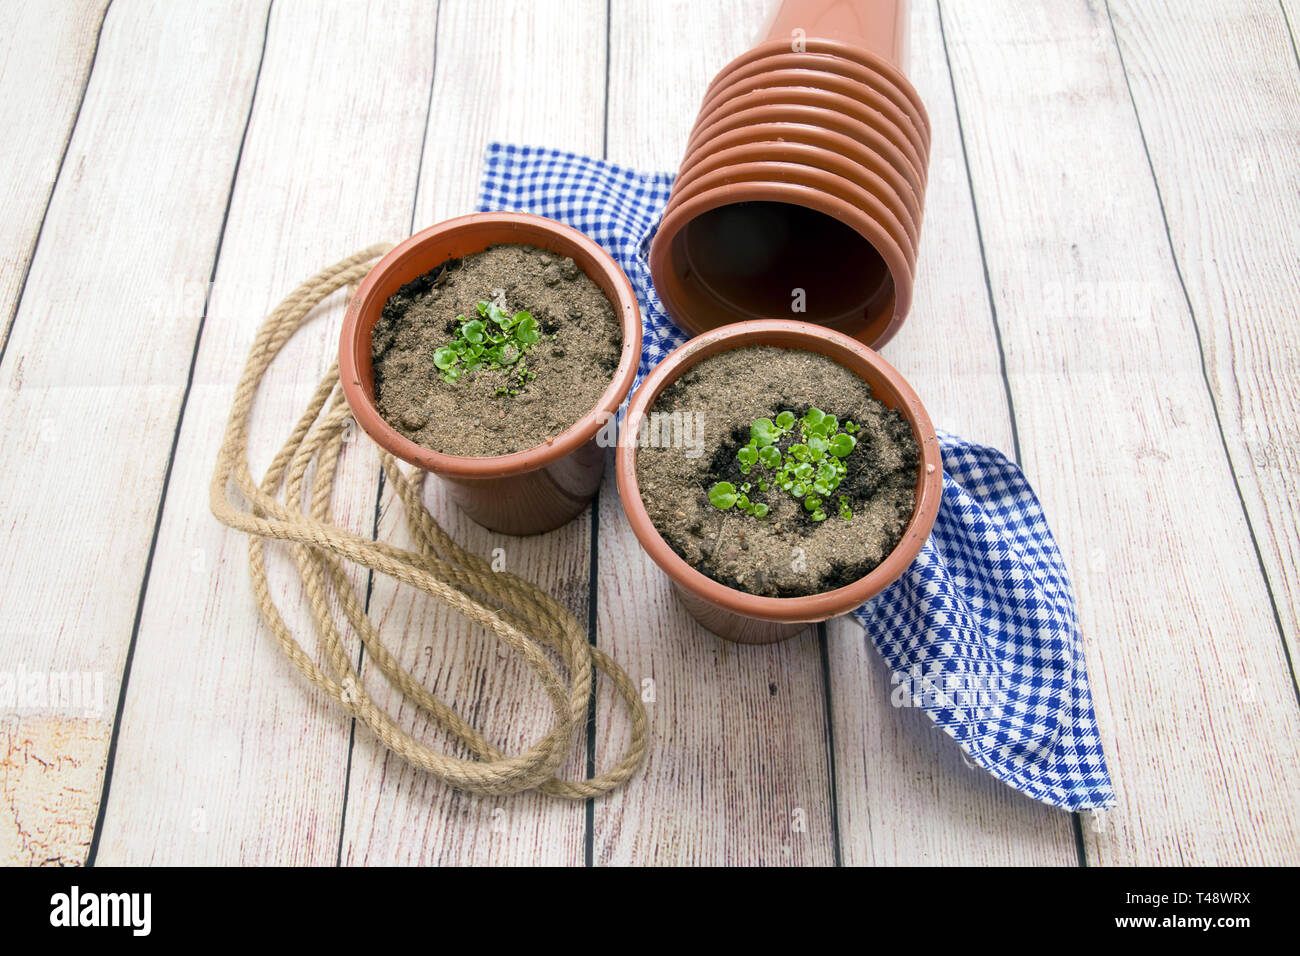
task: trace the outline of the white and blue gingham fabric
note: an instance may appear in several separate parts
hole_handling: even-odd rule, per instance
[[[940,432],[944,466],[943,499],[931,537],[904,577],[854,613],[890,668],[894,704],[921,707],[977,765],[1036,800],[1070,810],[1102,809],[1115,802],[1091,699],[1072,589],[1060,554],[1035,495],[1018,467],[998,451]],[[644,346],[637,381],[685,338],[666,314],[652,286],[646,252],[673,183],[671,173],[645,173],[579,155],[547,149],[493,143],[486,153],[479,209],[525,211],[562,221],[591,237],[612,254],[632,282],[644,316]]]

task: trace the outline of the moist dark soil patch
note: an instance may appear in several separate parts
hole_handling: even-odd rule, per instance
[[[386,421],[403,436],[433,451],[465,457],[492,457],[530,449],[558,436],[596,405],[617,369],[622,346],[622,332],[615,310],[600,288],[571,259],[527,245],[503,244],[447,263],[401,287],[387,302],[371,337],[376,406]],[[538,324],[542,337],[524,353],[527,369],[535,375],[520,386],[510,370],[481,367],[453,382],[444,381],[434,361],[435,352],[455,339],[464,321],[478,318],[478,302],[492,301],[509,313],[529,311]],[[518,394],[500,393],[501,388],[518,389]]]
[[[867,383],[825,356],[805,351],[759,346],[722,353],[700,362],[660,394],[651,413],[692,412],[702,424],[704,453],[691,458],[690,447],[640,447],[637,454],[637,475],[642,499],[656,528],[679,556],[715,581],[759,596],[792,597],[820,593],[850,584],[873,570],[897,545],[914,510],[919,454],[911,429],[901,415],[875,399]],[[756,480],[766,472],[760,464],[743,474],[735,453],[749,441],[751,422],[789,410],[801,417],[811,406],[858,425],[857,444],[844,460],[848,472],[832,497],[847,496],[853,517],[847,522],[829,507],[827,520],[816,522],[801,503],[776,487],[758,493]],[[722,512],[709,503],[708,490],[720,479],[736,485],[751,482],[751,500],[768,503],[771,512],[760,520],[733,508]],[[776,444],[783,453],[798,437],[791,433]]]

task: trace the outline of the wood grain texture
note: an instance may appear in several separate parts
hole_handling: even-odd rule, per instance
[[[1113,2],[1113,22],[1167,218],[1175,256],[1196,319],[1218,416],[1262,555],[1293,664],[1300,655],[1300,412],[1300,267],[1294,251],[1300,243],[1300,195],[1295,187],[1300,151],[1300,73],[1286,19],[1277,3],[1258,2],[1193,5],[1177,13],[1158,3]]]
[[[903,865],[999,865],[1032,864],[1074,865],[1078,860],[1071,816],[1030,800],[968,762],[954,742],[917,709],[892,707],[890,674],[870,638],[850,616],[827,622],[837,786],[844,863],[850,864]],[[907,323],[883,352],[917,390],[937,426],[1013,454],[1012,430],[957,121],[935,3],[919,2],[911,5],[909,76],[927,106],[933,130],[931,163],[915,303]]]
[[[0,219],[0,333],[0,352],[4,348],[20,291],[91,68],[99,31],[109,0],[72,0],[63,3],[35,5],[8,0],[0,6],[0,18],[7,26],[0,40],[0,128],[7,132],[0,144],[0,168],[6,172],[0,185],[4,217]]]
[[[605,4],[599,0],[530,2],[444,2],[439,15],[437,65],[414,224],[416,229],[475,210],[484,149],[493,140],[529,143],[600,154],[604,113]],[[531,794],[496,799],[457,793],[391,755],[361,729],[353,747],[342,861],[354,864],[582,864],[585,847],[584,804]],[[548,730],[554,718],[539,684],[525,664],[480,628],[425,597],[380,576],[375,582],[370,610],[399,660],[507,752],[519,753]],[[468,520],[432,477],[424,495],[433,514],[459,544],[540,585],[561,600],[585,625],[588,615],[590,519],[587,513],[553,532],[524,538],[495,534]],[[401,698],[367,669],[376,700],[396,714],[403,726],[453,753],[467,755],[419,716],[397,705]],[[378,535],[400,545],[408,541],[403,510],[386,487]],[[586,774],[585,734],[562,772],[571,780]]]
[[[728,644],[698,627],[677,602],[665,575],[645,555],[625,519],[614,484],[608,477],[600,498],[598,641],[644,688],[651,725],[651,752],[643,775],[595,805],[593,860],[599,864],[674,863],[826,864],[835,860],[834,812],[829,771],[825,693],[819,643],[814,633],[769,647]],[[769,6],[760,0],[730,5],[645,2],[616,4],[611,25],[609,159],[644,169],[676,169],[707,82],[730,59],[748,47]],[[598,710],[597,753],[602,760],[614,752],[626,727],[607,702]]]
[[[177,418],[261,47],[263,4],[179,4],[115,3],[104,25],[96,66],[49,210],[0,375],[0,438],[5,466],[0,472],[0,525],[8,529],[0,587],[5,658],[39,674],[98,674],[103,679],[106,719],[117,696]],[[95,773],[70,772],[68,787],[98,791],[103,749],[77,757]],[[78,827],[93,823],[93,806],[79,806]],[[59,790],[63,775],[46,775],[43,788]],[[108,735],[94,732],[102,748]]]
[[[1158,202],[1104,5],[1079,1],[1044,7],[995,2],[981,9],[944,3],[943,17],[1026,468],[1044,504],[1076,583],[1094,693],[1120,803],[1085,840],[1090,863],[1295,863],[1300,846],[1294,803],[1300,790],[1300,719],[1292,683],[1202,374],[1195,334],[1167,243]],[[1189,181],[1170,188],[1200,189]]]
[[[409,226],[433,65],[434,20],[417,0],[376,0],[323,7],[309,0],[275,0],[267,33],[267,46],[176,458],[130,681],[99,857],[101,863],[333,863],[337,857],[351,722],[325,695],[314,691],[283,656],[258,618],[249,583],[246,538],[215,523],[207,506],[207,486],[245,354],[266,313],[297,284],[329,263],[383,238],[398,239]],[[260,476],[336,354],[344,293],[338,293],[280,355],[258,398],[252,428],[253,472]],[[370,443],[353,436],[341,461],[335,521],[356,533],[371,533],[379,456]],[[269,546],[272,591],[303,646],[314,648],[314,630],[286,547]],[[365,575],[353,575],[364,593]]]

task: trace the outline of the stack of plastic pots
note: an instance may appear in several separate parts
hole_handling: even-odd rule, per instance
[[[759,45],[732,61],[713,81],[706,93],[665,213],[649,253],[655,289],[674,320],[691,335],[735,321],[785,317],[824,324],[877,348],[895,334],[911,304],[930,147],[930,123],[918,95],[902,72],[906,17],[906,0],[783,0]]]

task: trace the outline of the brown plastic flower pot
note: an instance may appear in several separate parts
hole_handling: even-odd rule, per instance
[[[888,263],[900,251],[905,261],[904,273],[910,281],[915,269],[915,249],[902,226],[882,201],[867,190],[846,178],[815,167],[782,162],[754,162],[724,167],[702,175],[683,187],[665,210],[665,216],[669,215],[679,206],[711,189],[745,183],[770,183],[798,185],[823,192],[829,197],[843,201],[865,215],[885,232],[891,247],[884,250],[876,248]],[[813,305],[818,321],[831,324],[845,319],[856,313],[856,303],[850,311],[838,316],[833,313],[821,315],[819,302]],[[800,276],[792,271],[775,279],[800,286]]]
[[[706,117],[717,105],[757,91],[790,88],[814,89],[845,96],[882,115],[894,127],[902,132],[924,167],[928,159],[929,145],[908,115],[889,99],[866,84],[831,73],[804,69],[774,69],[741,79],[729,80],[710,93],[700,108],[699,117]]]
[[[779,141],[766,141],[732,147],[709,154],[689,168],[684,165],[675,184],[674,202],[679,202],[695,191],[695,183],[706,175],[731,168],[741,168],[753,163],[774,162],[802,165],[840,177],[869,194],[870,200],[859,206],[869,214],[876,215],[878,203],[885,207],[879,213],[881,221],[899,245],[910,251],[909,261],[915,262],[915,249],[919,241],[919,231],[897,193],[880,177],[868,168],[856,163],[837,152],[797,142]],[[726,181],[740,181],[729,176]],[[841,198],[853,201],[847,194]]]
[[[719,87],[728,86],[742,80],[780,70],[810,70],[842,76],[869,87],[887,98],[897,110],[901,110],[921,136],[927,153],[931,144],[931,129],[928,115],[922,107],[898,87],[895,70],[892,77],[882,69],[832,54],[804,53],[791,53],[788,46],[782,46],[780,50],[734,68],[727,67],[711,82],[703,103],[711,104]]]
[[[692,136],[688,149],[703,141],[711,125],[717,120],[747,110],[769,106],[802,105],[817,107],[826,112],[857,120],[860,124],[881,134],[901,154],[913,173],[912,179],[924,190],[927,179],[927,164],[906,134],[882,113],[842,94],[804,87],[776,87],[756,90],[734,98],[727,98],[706,112],[702,111],[697,120],[697,133]]]
[[[893,223],[921,226],[930,142],[929,122],[920,99],[902,72],[906,13],[906,0],[783,0],[767,27],[762,43],[731,62],[712,82],[689,139],[675,191],[696,189],[695,167],[713,154],[734,147],[746,128],[784,123],[816,128],[855,141],[861,149],[841,153],[869,157],[862,165],[890,186],[898,202],[891,202],[869,177],[846,177],[879,198],[889,217],[869,223],[870,211],[843,215],[829,210],[847,208],[839,195],[820,195],[799,183],[733,182],[720,189],[671,200],[652,242],[649,257],[652,280],[668,313],[679,326],[692,334],[730,322],[789,314],[794,290],[805,285],[790,278],[816,270],[819,285],[807,289],[807,299],[829,304],[819,313],[800,317],[830,324],[876,348],[886,343],[906,318],[913,292],[910,256],[893,256],[899,242],[876,244],[876,237],[889,237]],[[916,248],[916,230],[904,229],[912,248]],[[749,153],[752,163],[770,159]],[[756,136],[752,143],[780,141]],[[909,215],[897,214],[900,203]]]
[[[748,125],[722,133],[687,155],[680,168],[678,178],[683,178],[710,156],[747,143],[782,143],[803,144],[840,155],[881,178],[904,208],[906,217],[918,234],[922,213],[916,194],[893,166],[885,162],[875,153],[857,141],[840,133],[807,124],[782,122]]]
[[[364,279],[347,310],[340,339],[339,362],[341,385],[356,422],[379,446],[399,458],[443,478],[452,497],[472,519],[494,531],[512,534],[531,534],[555,529],[582,512],[596,493],[603,473],[605,455],[596,438],[628,394],[640,359],[642,336],[640,313],[632,286],[615,261],[594,241],[564,224],[530,214],[501,212],[468,215],[435,225],[405,240],[386,255]],[[418,445],[397,432],[381,417],[375,405],[370,337],[387,300],[401,286],[449,261],[475,253],[497,244],[528,244],[572,259],[603,291],[619,317],[623,338],[619,365],[596,407],[555,438],[532,449],[496,457],[472,458],[443,454]]]
[[[644,380],[630,402],[622,434],[635,437],[662,391],[696,364],[720,352],[759,345],[801,349],[826,355],[868,382],[876,399],[899,411],[910,426],[920,451],[914,512],[897,546],[874,571],[845,587],[805,597],[778,598],[755,595],[723,585],[691,567],[666,542],[651,521],[641,497],[636,472],[637,446],[633,438],[620,442],[615,463],[619,495],[631,527],[647,553],[670,578],[689,613],[707,629],[724,638],[742,643],[767,644],[792,636],[810,625],[851,611],[896,581],[915,560],[933,527],[942,493],[942,464],[937,436],[922,403],[903,377],[875,352],[849,337],[788,319],[737,323],[694,338],[667,356]]]

